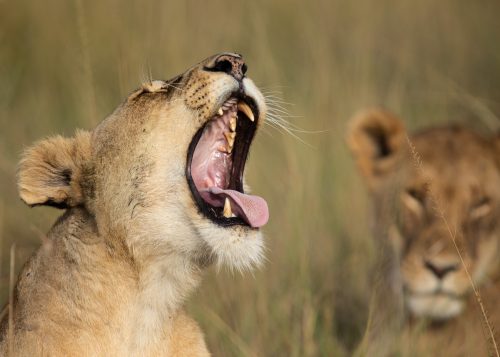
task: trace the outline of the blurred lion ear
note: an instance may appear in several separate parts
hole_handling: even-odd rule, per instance
[[[351,119],[349,125],[347,140],[348,145],[356,161],[359,170],[371,189],[376,188],[381,181],[394,171],[403,150],[406,139],[406,131],[401,120],[394,116],[390,113],[379,109],[372,109],[360,113]]]
[[[25,151],[18,168],[18,189],[21,199],[30,206],[43,205],[53,206],[59,208],[67,208],[82,204],[84,200],[82,185],[86,168],[91,158],[90,132],[78,131],[74,138],[65,138],[57,136],[40,141]]]

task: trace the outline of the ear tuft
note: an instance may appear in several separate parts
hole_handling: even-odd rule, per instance
[[[374,189],[381,179],[382,179],[394,169],[403,150],[406,136],[406,131],[401,120],[390,113],[379,109],[372,109],[359,113],[350,120],[350,126],[348,132],[347,143],[357,163],[358,168],[370,187]]]
[[[77,206],[85,202],[82,187],[85,169],[90,162],[91,151],[90,138],[90,132],[78,130],[74,138],[65,138],[57,136],[42,140],[26,150],[18,168],[18,188],[21,199],[30,206],[47,205],[62,208]]]

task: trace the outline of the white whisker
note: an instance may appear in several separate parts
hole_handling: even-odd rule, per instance
[[[278,131],[292,136],[293,138],[310,147],[313,147],[303,139],[297,135],[298,133],[303,134],[318,134],[326,131],[312,131],[306,130],[286,119],[301,118],[300,116],[291,115],[286,106],[294,105],[283,101],[279,96],[279,92],[263,91],[263,92],[268,107],[266,123],[270,127]]]

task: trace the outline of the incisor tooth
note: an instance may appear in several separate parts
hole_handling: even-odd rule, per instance
[[[243,102],[239,102],[238,105],[238,110],[242,111],[252,122],[255,120],[254,116],[251,109],[250,108],[247,104]]]
[[[218,115],[221,116],[224,114],[223,111],[222,107],[218,109]]]
[[[234,146],[234,142],[236,134],[235,132],[224,132],[224,135],[228,143],[230,149],[231,148]]]
[[[225,200],[223,211],[223,213],[224,217],[228,218],[232,217],[232,213],[231,206],[229,198],[226,197]]]
[[[236,130],[237,119],[236,117],[232,117],[231,119],[230,117],[229,126],[231,131],[235,132]]]

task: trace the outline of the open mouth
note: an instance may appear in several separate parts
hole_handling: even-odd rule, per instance
[[[195,135],[189,147],[186,170],[186,175],[190,189],[199,208],[207,217],[222,226],[245,225],[255,228],[261,227],[267,223],[269,216],[268,207],[266,201],[262,197],[245,194],[243,188],[243,175],[249,149],[255,133],[258,119],[258,110],[253,100],[249,97],[232,96],[219,109],[216,115],[209,120]]]

